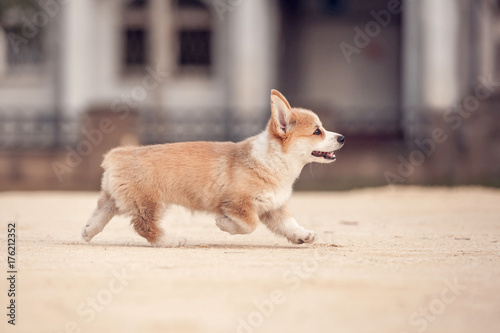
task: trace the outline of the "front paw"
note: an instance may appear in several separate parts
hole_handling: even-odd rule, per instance
[[[293,233],[288,239],[291,242],[295,244],[312,243],[316,240],[316,234],[315,232],[303,229],[304,230],[299,230]]]
[[[186,245],[186,238],[182,237],[171,236],[167,237],[163,236],[155,242],[152,245],[156,247],[163,247],[167,248],[182,247]]]

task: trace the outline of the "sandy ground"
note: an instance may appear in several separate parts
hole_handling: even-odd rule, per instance
[[[302,225],[318,232],[320,240],[312,246],[295,246],[273,235],[262,225],[252,235],[230,236],[219,230],[210,216],[191,215],[176,208],[162,222],[167,231],[189,238],[185,248],[154,248],[134,232],[126,219],[116,217],[89,245],[80,241],[80,231],[95,204],[97,193],[0,193],[0,221],[1,267],[4,272],[1,285],[1,332],[323,332],[498,332],[500,325],[500,190],[480,188],[435,188],[400,187],[369,189],[331,193],[294,193],[290,207]],[[17,244],[16,327],[7,324],[7,226],[8,221],[16,221]]]

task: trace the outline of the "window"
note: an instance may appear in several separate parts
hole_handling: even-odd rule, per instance
[[[0,39],[2,43],[0,46],[0,59],[2,68],[8,71],[29,71],[43,64],[45,56],[44,53],[44,46],[45,24],[41,23],[40,15],[36,15],[40,10],[38,4],[32,0],[15,1],[6,2],[0,6]]]
[[[6,61],[9,68],[13,68],[28,67],[41,64],[43,60],[43,54],[42,31],[39,31],[35,34],[26,37],[21,27],[17,25],[6,27],[4,29],[7,53]]]
[[[180,66],[209,66],[211,61],[210,56],[210,31],[204,30],[180,30],[179,35],[180,42],[179,63]]]
[[[145,29],[131,28],[127,28],[125,31],[125,66],[130,67],[144,65],[146,64],[146,33]]]
[[[203,1],[195,0],[177,0],[177,5],[175,15],[177,26],[178,54],[177,55],[177,66],[179,74],[209,74],[212,63],[212,34],[210,10]]]
[[[180,75],[204,75],[209,74],[213,63],[212,54],[212,45],[213,41],[210,3],[199,0],[170,0],[173,23],[164,25],[172,30],[168,31],[169,43],[166,39],[164,45],[154,45],[167,49],[173,60],[173,71]],[[161,25],[155,25],[151,23],[151,8],[152,2],[147,0],[129,0],[124,3],[122,35],[123,40],[122,61],[125,73],[130,74],[142,72],[154,56],[151,52],[151,37],[155,38],[152,29],[162,29]]]
[[[495,74],[494,72],[494,77],[498,83],[499,79],[500,81],[500,0],[498,0],[494,9],[494,20],[492,30],[494,31],[495,47],[495,51],[494,49],[495,54],[493,58],[495,59],[494,68]],[[497,87],[497,92],[500,92]]]
[[[145,8],[147,5],[147,0],[130,0],[129,2],[128,0],[127,7],[130,8]]]
[[[130,0],[125,5],[124,11],[123,46],[123,64],[126,72],[131,72],[142,71],[148,62],[148,45],[147,12],[148,0]]]

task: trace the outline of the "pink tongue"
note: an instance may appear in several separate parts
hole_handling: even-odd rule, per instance
[[[327,156],[330,158],[336,157],[334,156],[336,155],[332,152],[327,152],[326,155]]]

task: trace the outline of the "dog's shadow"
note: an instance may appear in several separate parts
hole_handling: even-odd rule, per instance
[[[56,242],[62,245],[72,245],[89,246],[93,248],[100,248],[98,247],[106,248],[110,247],[115,248],[135,248],[161,249],[170,250],[175,249],[180,250],[184,249],[189,250],[249,250],[270,249],[281,250],[286,249],[301,250],[305,250],[313,248],[340,247],[340,245],[329,243],[320,243],[299,245],[291,244],[287,245],[277,244],[247,244],[225,243],[189,243],[180,247],[172,247],[156,246],[146,243],[126,243],[98,241],[89,243],[82,241],[78,241],[74,242]]]

